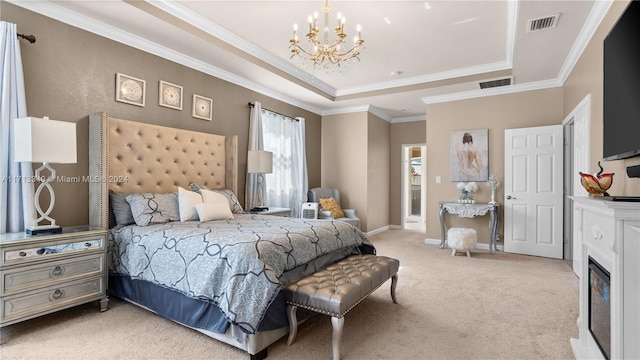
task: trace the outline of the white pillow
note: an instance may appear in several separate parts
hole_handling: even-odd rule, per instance
[[[195,205],[203,203],[203,197],[198,193],[191,191],[185,189],[181,187],[178,187],[178,194],[179,216],[181,222],[194,220],[198,220],[199,214],[198,216]]]
[[[227,199],[225,196],[217,192],[204,189],[200,191],[200,195],[202,195],[203,202],[202,206],[196,206],[196,210],[201,222],[204,221],[224,219],[232,219],[233,215]]]

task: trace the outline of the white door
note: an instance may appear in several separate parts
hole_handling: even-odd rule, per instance
[[[562,259],[563,255],[562,231],[563,227],[563,127],[559,125],[505,130],[505,139],[504,232],[504,250],[508,252]]]

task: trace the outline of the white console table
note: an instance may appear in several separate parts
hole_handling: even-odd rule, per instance
[[[450,202],[439,202],[440,209],[439,213],[441,230],[441,243],[440,248],[444,248],[445,244],[446,230],[445,217],[445,213],[456,215],[460,217],[471,218],[478,216],[490,215],[489,227],[490,229],[490,240],[489,249],[492,254],[497,250],[496,244],[498,224],[498,210],[499,204],[488,204],[474,203],[470,204],[466,203]]]
[[[580,278],[579,319],[578,317],[579,338],[569,340],[576,359],[601,359],[605,358],[589,329],[589,272],[588,268],[589,256],[609,272],[610,336],[610,359],[640,359],[640,202],[609,201],[592,197],[572,197],[574,204],[574,221],[573,225],[574,243],[581,244],[581,255],[578,266]]]

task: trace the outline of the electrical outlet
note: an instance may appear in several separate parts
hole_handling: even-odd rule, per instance
[[[437,184],[441,183],[441,176],[436,176],[435,181],[436,179],[436,183],[439,183]]]

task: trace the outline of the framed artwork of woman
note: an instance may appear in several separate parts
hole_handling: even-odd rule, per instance
[[[450,141],[451,145],[450,160],[451,181],[488,181],[488,129],[480,129],[478,130],[472,130],[452,131]]]

